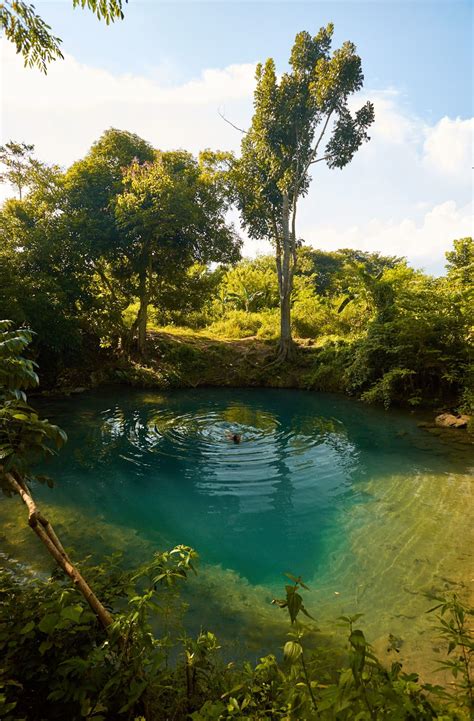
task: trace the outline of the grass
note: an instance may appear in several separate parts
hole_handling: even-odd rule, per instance
[[[213,336],[208,330],[198,331],[172,326],[167,326],[148,332],[147,350],[145,358],[111,358],[104,366],[104,380],[126,382],[135,386],[160,388],[210,386],[307,387],[307,379],[314,364],[318,349],[308,346],[307,342],[297,343],[296,359],[290,363],[274,366],[272,362],[275,356],[276,342],[252,337],[236,339]]]

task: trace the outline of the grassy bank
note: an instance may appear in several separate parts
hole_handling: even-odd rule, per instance
[[[217,337],[204,331],[195,331],[185,328],[166,327],[149,332],[145,355],[119,353],[106,349],[88,356],[80,367],[69,367],[58,375],[54,384],[45,390],[46,393],[69,393],[110,383],[121,383],[136,387],[161,389],[195,387],[260,387],[305,389],[314,391],[343,393],[365,402],[383,405],[387,408],[391,405],[440,411],[446,408],[457,408],[469,411],[455,393],[434,391],[422,394],[417,387],[415,374],[404,368],[394,368],[372,383],[362,384],[358,381],[357,365],[362,362],[356,357],[360,351],[357,341],[351,342],[325,337],[317,341],[302,339],[295,339],[295,355],[293,361],[280,364],[274,363],[276,344],[274,340],[263,340],[254,336],[238,339]]]

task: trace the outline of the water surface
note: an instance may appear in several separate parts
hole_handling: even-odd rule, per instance
[[[426,593],[454,589],[467,593],[471,580],[469,505],[472,500],[473,453],[462,434],[434,436],[418,426],[416,415],[374,408],[340,397],[292,390],[197,389],[163,393],[118,388],[61,400],[40,401],[40,411],[68,431],[69,443],[47,469],[57,482],[54,489],[35,488],[38,501],[52,505],[61,529],[82,552],[105,553],[118,547],[135,561],[144,559],[157,549],[183,542],[198,549],[204,566],[194,586],[196,623],[205,622],[223,632],[245,628],[249,643],[271,628],[277,610],[268,603],[282,585],[284,571],[303,576],[312,588],[306,603],[319,618],[328,619],[343,612],[362,611],[367,615],[366,628],[382,649],[389,631],[405,638],[408,657],[427,653],[428,638],[426,620]],[[240,445],[229,440],[229,432],[242,434]]]

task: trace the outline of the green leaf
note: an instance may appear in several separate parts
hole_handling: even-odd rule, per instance
[[[302,599],[301,595],[293,591],[288,594],[287,599],[289,615],[292,623],[294,623],[301,609],[302,605]]]
[[[2,459],[6,458],[11,455],[14,451],[14,450],[11,445],[7,444],[3,444],[5,445],[0,446],[0,459]]]
[[[293,664],[299,659],[303,652],[301,644],[295,641],[289,641],[285,643],[283,650],[284,658],[288,663]]]
[[[51,640],[49,638],[42,641],[42,642],[39,646],[39,651],[40,655],[42,655],[51,648],[52,648],[53,644]]]
[[[19,632],[21,635],[25,635],[31,632],[35,627],[35,622],[31,620],[32,621],[27,622],[20,630]]]
[[[57,613],[48,614],[43,617],[38,625],[39,630],[46,634],[50,634],[56,627],[60,619],[60,615]]]
[[[83,608],[79,605],[75,605],[73,606],[67,606],[62,609],[60,615],[61,619],[69,620],[75,623],[79,622],[83,611]]]

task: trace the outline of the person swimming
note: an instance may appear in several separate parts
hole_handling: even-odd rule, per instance
[[[229,440],[233,441],[235,444],[239,444],[241,442],[242,438],[241,434],[228,432],[226,434],[226,438]]]

